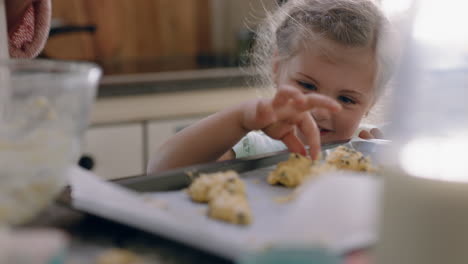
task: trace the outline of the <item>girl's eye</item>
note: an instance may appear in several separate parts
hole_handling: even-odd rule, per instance
[[[356,101],[346,96],[340,96],[339,95],[338,100],[346,104],[356,104]]]
[[[307,90],[312,91],[317,91],[317,87],[313,84],[308,83],[300,81],[297,81],[298,84]]]

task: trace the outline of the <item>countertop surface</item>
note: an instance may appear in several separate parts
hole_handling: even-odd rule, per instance
[[[226,68],[222,69],[213,69],[169,72],[134,74],[104,76],[100,84],[98,95],[92,114],[91,125],[123,123],[128,122],[139,122],[151,120],[168,119],[191,116],[204,116],[258,96],[258,91],[249,85],[249,75],[245,70],[237,68]]]
[[[255,78],[250,68],[215,68],[213,69],[187,70],[177,71],[156,72],[152,73],[138,73],[114,75],[107,75],[103,76],[100,82],[98,94],[98,98],[105,97],[125,96],[134,95],[151,94],[165,92],[173,92],[190,90],[207,89],[211,89],[246,86]]]
[[[255,88],[241,87],[227,87],[229,88],[191,90],[172,92],[134,95],[132,96],[121,96],[101,98],[97,100],[92,111],[91,120],[92,125],[132,122],[139,122],[151,120],[168,119],[198,115],[198,116],[211,114],[225,108],[253,98],[257,96],[257,92]]]

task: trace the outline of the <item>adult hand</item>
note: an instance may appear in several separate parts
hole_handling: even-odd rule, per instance
[[[7,20],[8,29],[9,33],[14,32],[19,25],[20,25],[22,17],[23,17],[25,12],[33,2],[38,1],[36,0],[5,0]]]

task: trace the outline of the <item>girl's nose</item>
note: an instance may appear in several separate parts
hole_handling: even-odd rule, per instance
[[[330,111],[327,110],[322,108],[316,108],[311,110],[311,113],[316,122],[324,121],[330,119],[331,113],[330,115]]]

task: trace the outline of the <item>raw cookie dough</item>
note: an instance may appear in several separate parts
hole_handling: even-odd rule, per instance
[[[209,208],[208,213],[209,217],[220,220],[235,224],[244,225],[249,225],[252,221],[252,215],[251,210],[245,195],[237,194],[233,194],[225,190],[221,192],[209,202]]]
[[[252,215],[250,207],[247,200],[245,184],[240,178],[236,171],[227,171],[210,174],[204,174],[194,180],[188,189],[188,193],[192,200],[197,202],[208,203],[208,216],[212,218],[235,224],[244,225],[249,225],[252,221]]]
[[[348,148],[344,146],[339,146],[337,149],[330,153],[326,159],[326,161],[328,164],[336,166],[338,170],[339,169],[352,170],[356,171],[371,172],[376,171],[372,165],[371,161],[369,157],[364,157],[362,153],[358,151]]]
[[[227,171],[225,172],[221,172],[210,174],[203,174],[196,178],[193,182],[188,189],[188,193],[192,200],[197,202],[206,203],[210,201],[214,197],[218,195],[222,190],[226,190],[232,194],[236,194],[245,195],[245,185],[240,178],[236,171]]]
[[[279,163],[276,168],[269,175],[267,179],[268,183],[273,184],[280,184],[289,187],[295,187],[301,185],[305,180],[326,172],[336,170],[352,170],[364,172],[374,172],[375,170],[369,157],[364,157],[361,152],[342,146],[340,146],[327,156],[326,160],[321,162],[312,160],[299,154],[291,154],[288,160]]]
[[[296,153],[291,153],[288,160],[278,163],[276,169],[270,173],[267,179],[268,183],[273,184],[281,184],[287,187],[295,187],[301,184],[306,176],[310,174],[313,161],[308,158]]]

